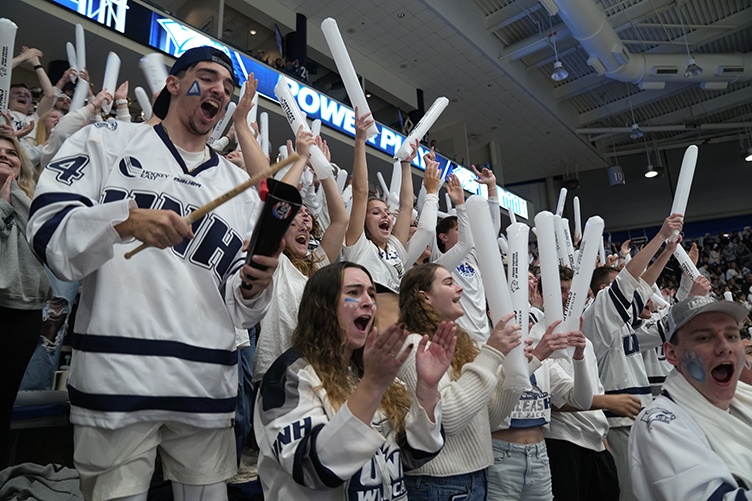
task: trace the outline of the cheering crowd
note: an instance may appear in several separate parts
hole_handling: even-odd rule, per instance
[[[412,169],[419,146],[401,160],[402,184],[396,197],[370,190],[366,148],[372,117],[356,108],[354,157],[335,160],[350,167],[349,186],[341,191],[332,172],[316,173],[308,163],[316,147],[332,162],[326,142],[301,127],[286,150],[299,156],[275,177],[299,189],[304,204],[270,255],[246,255],[270,186],[265,180],[192,222],[183,217],[271,166],[248,121],[256,85],[252,74],[234,112],[232,133],[210,147],[206,143],[239,86],[230,58],[214,47],[188,49],[173,65],[145,123],[131,119],[127,80],[114,92],[91,92],[84,107],[70,110],[73,81],[89,76],[70,67],[53,86],[44,69],[41,51],[24,47],[13,63],[32,68],[43,91],[37,104],[26,84],[13,84],[0,133],[0,244],[4,261],[0,275],[0,322],[7,331],[2,410],[2,467],[8,466],[9,418],[17,390],[48,387],[67,333],[73,349],[68,385],[74,434],[74,460],[84,500],[146,500],[158,456],[176,500],[223,500],[251,433],[258,447],[258,474],[266,499],[481,500],[752,499],[752,357],[745,357],[745,334],[752,291],[750,232],[681,242],[682,214],[672,214],[639,250],[626,242],[605,262],[586,263],[588,300],[577,327],[563,329],[556,309],[566,310],[572,286],[581,270],[560,264],[554,294],[542,288],[536,247],[528,255],[529,326],[522,326],[509,311],[492,323],[482,263],[461,183],[450,175],[443,187],[434,153],[425,154],[424,196],[415,204]],[[472,168],[488,192],[489,232],[502,232],[494,172]],[[682,275],[671,256],[684,244],[701,274],[694,281]],[[439,220],[438,193],[445,188],[455,212]],[[67,315],[77,300],[76,332],[66,333]],[[123,256],[140,242],[149,247],[128,259]]]

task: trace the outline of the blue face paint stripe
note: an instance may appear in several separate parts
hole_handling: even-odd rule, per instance
[[[346,297],[344,300],[344,302],[349,303],[360,303],[360,301],[352,298]]]

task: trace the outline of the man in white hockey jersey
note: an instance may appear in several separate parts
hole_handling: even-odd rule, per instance
[[[661,229],[621,271],[608,268],[599,268],[594,271],[591,289],[596,296],[592,305],[585,310],[583,317],[583,331],[593,344],[598,363],[599,376],[607,395],[631,395],[639,398],[643,407],[652,401],[651,391],[640,350],[640,344],[634,329],[642,321],[638,318],[647,301],[653,293],[652,286],[675,249],[676,243],[668,244],[654,264],[648,267],[652,258],[671,235],[682,228],[682,215],[674,214],[665,219]],[[615,460],[619,477],[620,501],[634,500],[631,490],[627,452],[629,430],[633,422],[633,417],[607,410],[606,415],[610,427],[607,438]]]
[[[263,271],[245,264],[242,241],[251,232],[258,195],[250,189],[190,225],[181,217],[247,180],[248,176],[205,145],[208,137],[225,112],[237,83],[230,58],[215,48],[201,47],[188,50],[175,62],[153,109],[162,122],[155,126],[110,121],[86,127],[68,139],[42,174],[31,209],[28,237],[37,255],[63,280],[81,280],[82,289],[69,385],[74,436],[74,459],[86,500],[117,499],[145,501],[156,457],[160,453],[165,478],[171,480],[176,500],[227,499],[225,481],[237,472],[233,424],[238,380],[235,329],[255,326],[267,309],[277,257],[254,256],[252,261],[267,268]],[[127,261],[123,255],[137,240],[151,247]]]
[[[747,310],[739,302],[717,301],[709,297],[692,296],[674,305],[668,317],[668,341],[663,345],[666,358],[674,367],[667,377],[661,395],[641,412],[632,428],[629,444],[630,462],[634,493],[638,499],[647,501],[688,499],[739,500],[752,499],[752,407],[740,401],[736,395],[738,381],[744,365],[745,355],[738,324],[747,316]]]

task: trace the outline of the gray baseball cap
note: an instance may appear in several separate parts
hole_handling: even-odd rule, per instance
[[[698,315],[702,313],[715,312],[725,313],[731,317],[738,323],[744,320],[748,313],[747,309],[740,303],[732,301],[719,301],[707,296],[691,296],[673,305],[670,310],[667,320],[668,332],[669,341],[677,331]]]

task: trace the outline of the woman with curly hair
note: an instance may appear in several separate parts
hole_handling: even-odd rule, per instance
[[[451,499],[455,496],[461,496],[468,501],[485,500],[487,487],[486,468],[493,463],[490,426],[508,416],[520,397],[520,390],[505,387],[500,368],[505,357],[513,348],[521,343],[520,327],[512,322],[513,314],[509,314],[496,325],[486,343],[479,346],[465,330],[457,328],[457,346],[449,369],[438,383],[442,401],[442,422],[446,435],[444,448],[433,460],[406,475],[405,483],[411,500]],[[438,264],[430,263],[414,267],[405,274],[400,287],[400,319],[411,333],[406,342],[412,344],[435,331],[442,322],[449,321],[453,322],[464,314],[460,299],[463,289],[457,284],[449,271]],[[417,353],[409,358],[398,374],[410,392],[417,391],[419,384],[416,371]]]
[[[2,258],[0,269],[0,322],[6,334],[3,339],[6,356],[0,370],[0,378],[5,388],[0,406],[0,469],[7,467],[10,417],[13,404],[27,365],[34,351],[41,331],[42,311],[50,286],[43,266],[34,256],[25,235],[34,188],[33,169],[17,139],[11,135],[0,135],[0,254]]]
[[[340,262],[320,269],[307,282],[301,302],[291,348],[274,362],[263,379],[255,405],[254,428],[259,448],[258,475],[267,498],[305,500],[407,499],[402,471],[418,467],[435,456],[443,445],[440,398],[437,385],[452,359],[455,343],[453,323],[442,323],[431,333],[435,342],[428,345],[428,335],[416,340],[418,346],[402,350],[408,334],[403,325],[393,325],[379,334],[372,326],[375,316],[375,287],[367,269],[354,263]],[[412,357],[416,381],[415,400],[395,377],[407,357]]]

